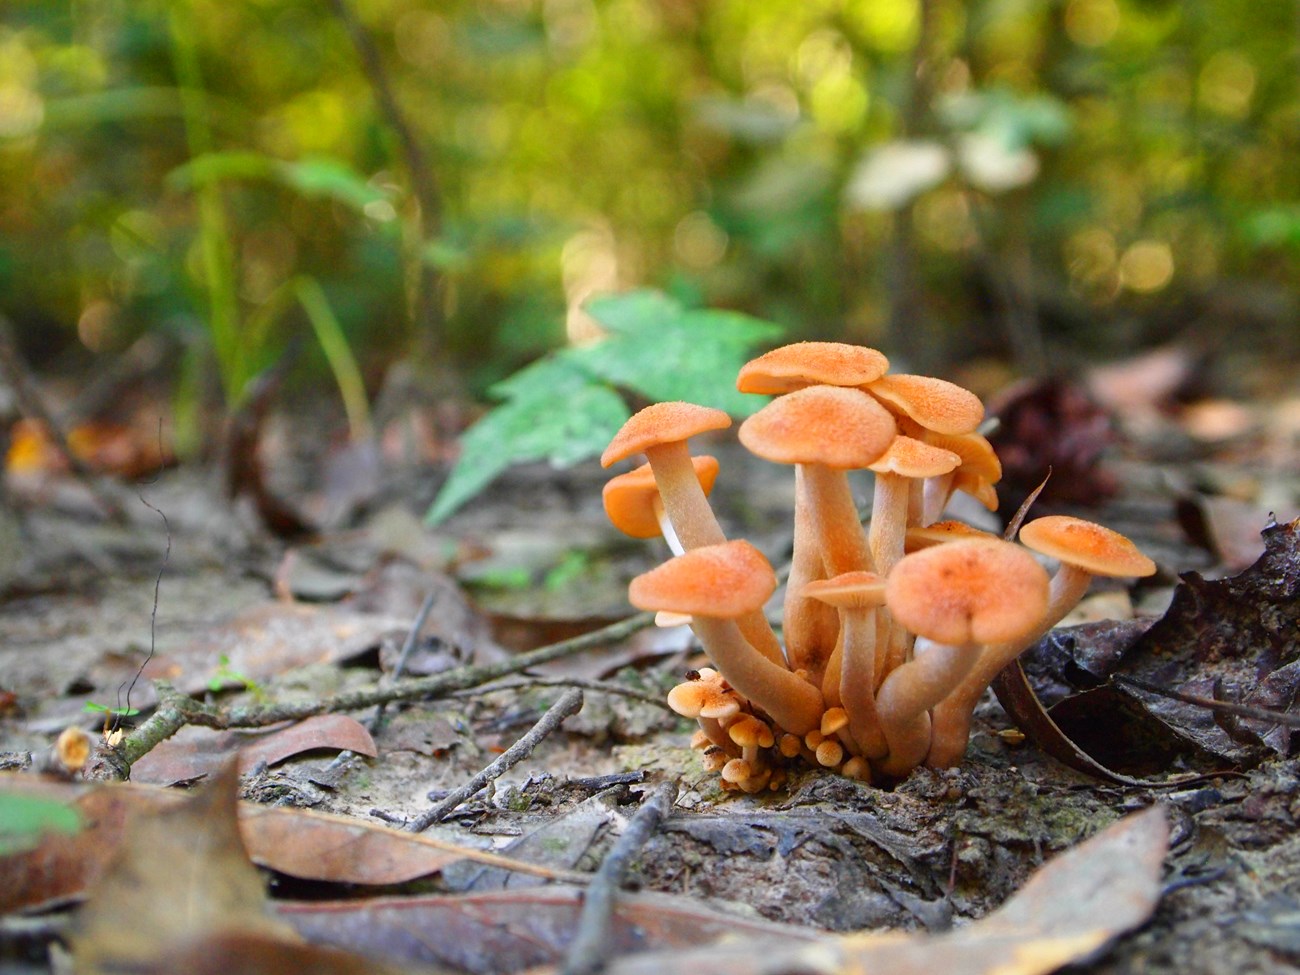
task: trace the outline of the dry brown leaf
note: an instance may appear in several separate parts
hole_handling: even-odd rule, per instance
[[[241,842],[236,815],[238,776],[232,763],[203,788],[180,804],[148,816],[129,817],[122,842],[76,919],[70,944],[78,974],[151,969],[173,947],[221,931],[260,935],[290,944],[297,940],[291,929],[268,913],[262,877],[249,861]]]
[[[328,944],[398,963],[416,962],[445,965],[459,971],[510,972],[541,965],[555,965],[563,959],[582,907],[582,891],[569,887],[544,887],[470,895],[321,903],[280,904],[279,915],[313,943]],[[819,937],[809,929],[724,914],[695,899],[656,893],[619,895],[612,926],[613,941],[619,952],[680,948],[711,942],[727,936],[793,945],[808,945]],[[654,973],[702,971],[670,962]]]
[[[465,851],[429,838],[347,818],[299,809],[248,804],[241,808],[240,826],[253,862],[296,877],[333,882],[378,885],[398,884],[438,872],[446,865],[465,858]]]
[[[655,975],[667,971],[708,972],[712,975],[774,975],[796,971],[810,975],[857,975],[880,972],[895,975],[1042,975],[1092,955],[1118,936],[1146,921],[1159,900],[1161,867],[1168,847],[1169,828],[1162,808],[1155,807],[1125,818],[1039,869],[1005,905],[980,921],[946,935],[869,934],[819,938],[815,945],[746,941],[672,953],[659,952],[620,959],[608,966],[608,975]]]
[[[496,854],[465,848],[425,835],[416,835],[342,816],[242,802],[237,805],[241,835],[253,862],[291,876],[340,883],[379,885],[401,883],[438,872],[447,863],[464,860],[550,877],[573,879],[577,876],[536,866]],[[76,808],[87,828],[72,836],[50,835],[34,848],[0,859],[0,913],[46,908],[78,898],[93,886],[122,842],[128,819],[172,810],[185,803],[188,793],[151,786],[127,784],[79,785],[52,782],[29,775],[0,774],[0,790],[41,796],[65,802]]]
[[[294,668],[315,664],[334,663],[360,654],[390,637],[401,641],[410,625],[409,621],[383,615],[365,613],[341,606],[291,604],[272,601],[241,614],[222,626],[211,628],[186,649],[174,655],[184,669],[184,677],[175,683],[189,694],[206,688],[221,657],[227,658],[226,672],[259,682]]]
[[[131,786],[95,787],[54,782],[27,775],[8,773],[0,776],[0,790],[44,797],[68,803],[76,809],[86,827],[72,836],[48,835],[34,848],[0,859],[0,913],[48,908],[79,897],[99,876],[121,842],[128,814],[142,810],[158,811],[182,804],[186,794]]]
[[[213,773],[234,755],[238,755],[239,770],[242,774],[262,763],[272,765],[303,752],[319,749],[348,750],[370,757],[378,755],[375,743],[367,730],[356,720],[346,715],[329,714],[311,717],[274,731],[232,731],[220,732],[192,726],[184,728],[172,738],[161,743],[134,764],[131,771],[132,781],[149,784],[170,785]]]

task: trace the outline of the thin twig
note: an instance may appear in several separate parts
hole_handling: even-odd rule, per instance
[[[656,788],[642,804],[601,864],[588,887],[574,937],[561,970],[561,975],[593,975],[603,969],[615,950],[610,937],[617,891],[622,884],[632,860],[653,835],[669,812],[675,799],[677,788],[674,782],[666,782]]]
[[[1142,680],[1122,675],[1114,675],[1111,679],[1113,683],[1134,688],[1141,691],[1170,699],[1247,719],[1270,723],[1292,728],[1300,728],[1300,715],[1276,711],[1263,708],[1192,695],[1160,687]]]
[[[568,717],[580,710],[583,704],[582,691],[575,688],[563,694],[527,733],[465,784],[409,824],[408,831],[418,833],[446,817],[462,803],[531,754],[536,747]]]
[[[518,690],[540,687],[574,687],[593,692],[625,697],[655,706],[673,713],[665,697],[614,683],[577,677],[558,676],[554,677],[533,677],[509,681],[496,682],[456,693],[448,696],[459,697],[477,696],[499,691]]]
[[[410,657],[417,643],[419,634],[422,630],[437,599],[439,589],[433,588],[427,594],[410,628],[389,679],[394,682],[400,679],[404,673]],[[387,702],[379,702],[370,723],[370,731],[375,732],[382,722]]]
[[[489,664],[461,668],[388,686],[374,686],[321,699],[264,706],[215,707],[182,694],[165,681],[155,681],[160,701],[153,715],[122,740],[105,761],[107,768],[89,777],[121,778],[135,761],[188,723],[220,730],[259,727],[321,714],[362,710],[386,702],[436,699],[545,663],[617,642],[653,624],[654,614],[640,613],[589,633]]]

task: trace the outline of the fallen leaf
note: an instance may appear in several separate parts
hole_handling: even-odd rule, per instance
[[[1161,867],[1168,848],[1169,828],[1162,809],[1155,807],[1125,818],[1040,868],[1010,900],[987,917],[946,935],[931,936],[894,933],[820,937],[812,945],[769,940],[756,942],[748,934],[742,942],[676,952],[657,952],[616,959],[607,969],[608,975],[655,975],[667,971],[708,972],[712,975],[775,975],[798,971],[810,975],[854,975],[865,972],[887,972],[891,975],[1041,975],[1092,956],[1121,934],[1145,922],[1159,901]]]
[[[469,860],[517,871],[531,871],[550,877],[572,875],[496,854],[467,848],[426,835],[413,834],[356,819],[299,809],[240,802],[237,807],[241,834],[250,859],[262,867],[305,879],[354,884],[391,885],[434,874],[451,862]],[[0,857],[0,913],[46,909],[78,898],[94,885],[122,843],[128,819],[165,813],[185,803],[189,793],[128,783],[90,785],[52,782],[31,775],[0,773],[0,794],[25,796],[66,803],[86,826],[71,836],[46,834],[36,847]]]
[[[1002,513],[1014,512],[1051,471],[1038,500],[1046,508],[1054,504],[1095,505],[1116,492],[1115,477],[1101,465],[1101,455],[1116,440],[1110,417],[1083,388],[1060,377],[1016,384],[989,401],[988,413],[999,418],[999,426],[989,437],[1002,464],[1003,476],[998,485]]]
[[[355,719],[341,713],[311,717],[277,730],[219,732],[190,725],[156,747],[131,766],[132,781],[148,784],[171,785],[213,773],[237,753],[240,774],[247,772],[261,763],[273,765],[297,754],[318,749],[349,750],[372,758],[377,756],[376,746],[368,731]]]
[[[411,621],[384,615],[361,612],[344,606],[288,604],[270,601],[205,632],[203,636],[173,655],[184,676],[176,685],[189,694],[205,689],[214,677],[219,660],[224,656],[228,661],[225,671],[253,681],[262,681],[295,668],[315,664],[341,662],[373,648],[387,638],[401,641]],[[238,684],[234,679],[228,679],[226,685]]]
[[[557,964],[563,959],[582,907],[582,890],[553,886],[482,894],[324,903],[285,903],[278,906],[278,915],[312,943],[333,945],[397,964],[434,964],[471,972],[511,972],[536,966]],[[656,893],[623,894],[618,897],[611,932],[618,952],[688,947],[732,936],[750,943],[760,940],[806,945],[817,937],[809,929],[724,914],[696,899]],[[669,964],[653,972],[707,971]]]
[[[164,953],[180,944],[221,931],[258,935],[293,943],[293,932],[269,913],[262,877],[249,861],[243,847],[236,817],[238,777],[232,763],[205,787],[172,808],[129,818],[120,845],[75,920],[70,946],[79,974],[152,968]]]

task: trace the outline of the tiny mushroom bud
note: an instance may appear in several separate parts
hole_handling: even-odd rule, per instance
[[[746,541],[734,541],[693,549],[634,579],[629,588],[629,600],[640,609],[685,612],[693,617],[692,626],[719,671],[736,690],[766,712],[784,729],[799,734],[817,725],[824,707],[819,689],[762,655],[744,638],[735,622],[737,617],[759,610],[776,588],[776,577],[765,557]]]
[[[1028,547],[1058,560],[1061,564],[1050,585],[1049,602],[1035,627],[1013,640],[999,642],[987,649],[973,669],[965,676],[949,698],[935,708],[932,749],[926,763],[936,768],[957,765],[964,754],[974,707],[998,673],[1060,621],[1084,595],[1093,576],[1138,577],[1154,574],[1157,566],[1125,536],[1095,523],[1067,516],[1047,516],[1025,524],[1020,531],[1020,541]]]
[[[92,750],[90,737],[82,728],[71,726],[64,729],[57,738],[54,749],[54,757],[61,773],[71,775],[79,772],[84,768]]]
[[[930,747],[930,709],[947,697],[975,664],[982,645],[1018,639],[1037,625],[1048,605],[1048,575],[1026,551],[1008,542],[968,540],[933,547],[904,557],[889,578],[886,589],[887,604],[897,622],[932,644],[885,677],[876,700],[880,719],[890,750],[880,769],[888,775],[904,775],[924,759]]]
[[[840,771],[843,776],[853,779],[870,782],[870,767],[866,759],[859,756],[854,756],[844,763]]]
[[[740,717],[727,727],[730,740],[742,749],[742,756],[749,764],[753,771],[758,772],[763,766],[760,754],[760,749],[770,748],[776,743],[771,728],[759,718],[748,714]]]
[[[817,747],[815,753],[818,763],[825,767],[837,767],[844,758],[844,749],[839,741],[832,739],[825,739]]]

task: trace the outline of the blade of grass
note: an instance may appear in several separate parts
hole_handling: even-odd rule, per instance
[[[372,436],[372,424],[361,372],[341,326],[331,308],[324,290],[314,278],[303,276],[296,279],[295,289],[299,300],[310,322],[340,391],[349,422],[351,437],[354,442],[362,442]]]
[[[197,187],[200,244],[209,309],[208,325],[221,376],[228,407],[236,406],[248,380],[246,359],[239,332],[238,311],[235,277],[234,252],[219,185],[212,184]],[[172,40],[172,54],[180,91],[183,120],[189,154],[194,159],[212,151],[212,134],[209,121],[206,96],[187,3],[170,4],[169,24]]]

